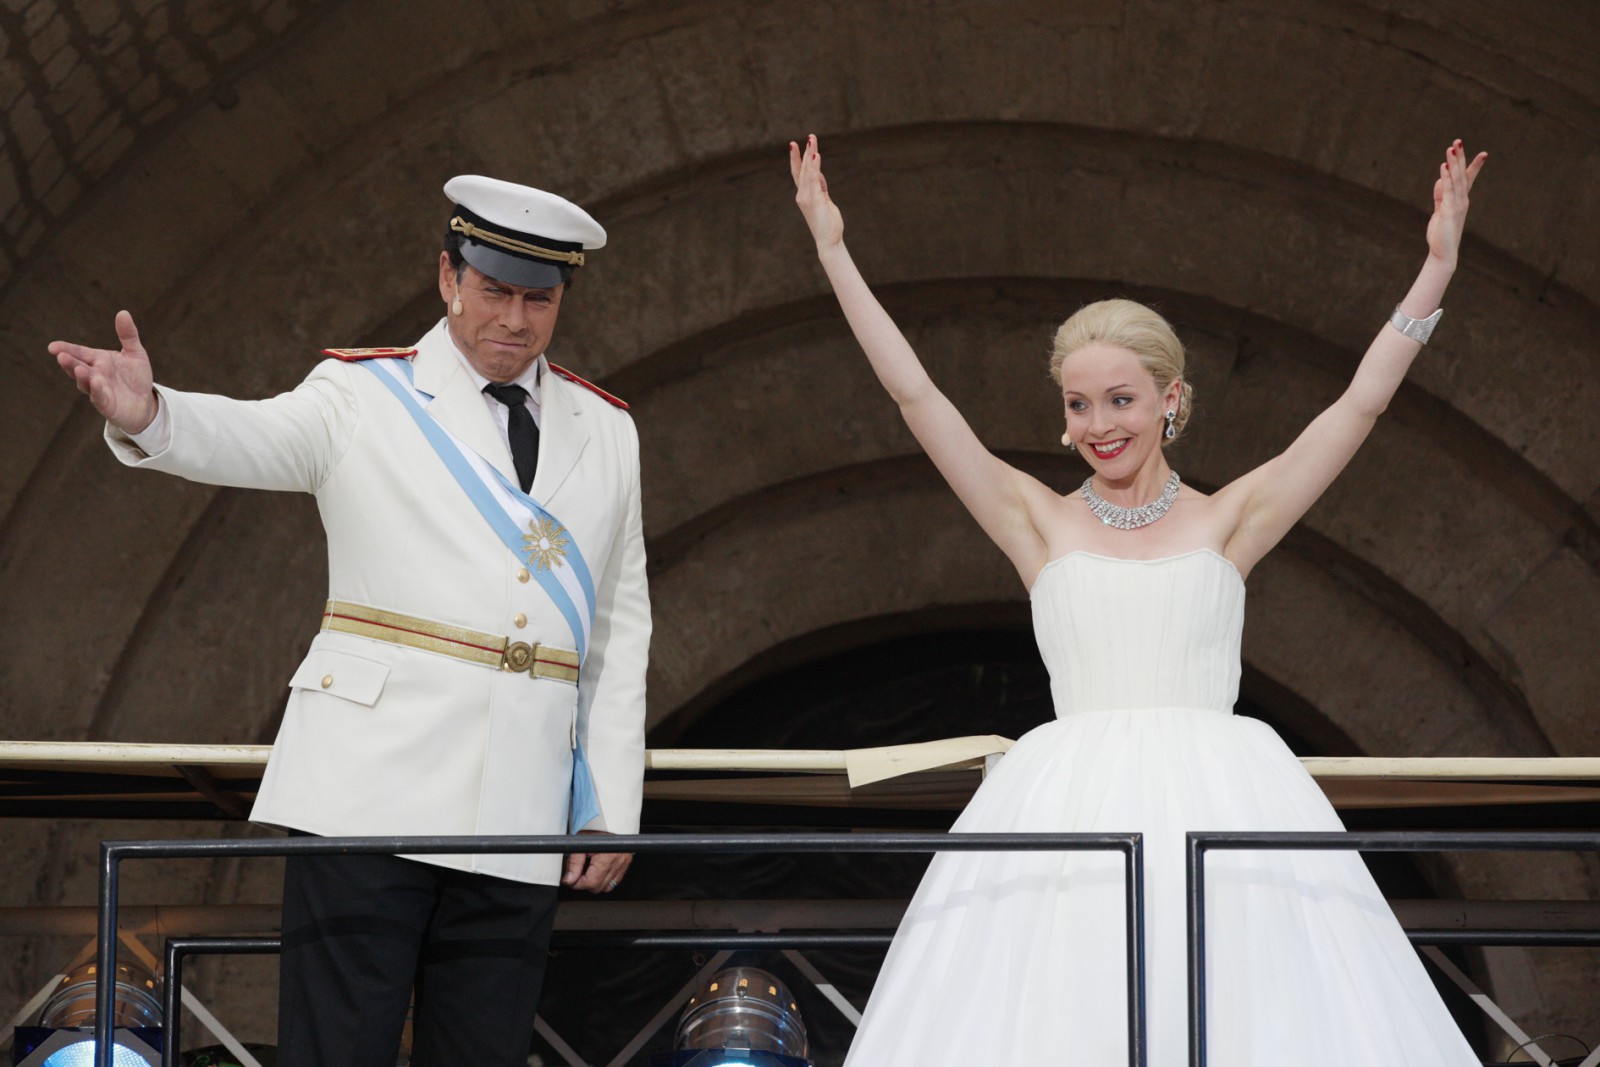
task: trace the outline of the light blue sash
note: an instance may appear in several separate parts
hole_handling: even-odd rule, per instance
[[[552,514],[437,421],[426,409],[434,398],[415,387],[411,362],[403,358],[377,358],[360,361],[399,400],[464,493],[506,547],[521,561],[561,612],[573,634],[581,664],[585,661],[596,608],[596,596],[591,572],[574,538]],[[569,833],[578,831],[600,814],[594,783],[581,741],[575,738],[572,756],[572,783],[569,807]]]

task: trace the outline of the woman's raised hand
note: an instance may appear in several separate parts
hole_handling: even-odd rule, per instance
[[[1448,149],[1433,191],[1434,210],[1426,233],[1431,255],[1453,266],[1456,262],[1469,204],[1468,194],[1487,157],[1487,152],[1481,152],[1469,163],[1461,140],[1457,139]]]
[[[815,134],[808,136],[804,151],[794,142],[789,143],[791,171],[796,187],[796,202],[803,214],[819,251],[842,242],[843,223],[841,214],[829,197],[826,180],[822,173],[819,148]]]

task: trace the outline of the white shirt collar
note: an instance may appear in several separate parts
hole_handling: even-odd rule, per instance
[[[530,403],[537,409],[540,405],[540,386],[547,363],[546,355],[542,353],[511,384],[521,385],[528,394]],[[479,373],[455,344],[446,322],[444,332],[446,339],[459,362],[474,383],[480,394],[491,381]]]

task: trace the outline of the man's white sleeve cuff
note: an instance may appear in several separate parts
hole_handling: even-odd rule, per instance
[[[144,430],[136,434],[126,435],[134,444],[148,456],[154,457],[164,452],[170,447],[172,438],[171,428],[167,405],[159,402],[160,395],[158,390],[158,408],[155,417]]]

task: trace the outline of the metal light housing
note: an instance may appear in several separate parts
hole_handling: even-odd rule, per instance
[[[45,1003],[36,1026],[16,1028],[11,1062],[17,1067],[90,1067],[94,1061],[94,1031],[97,964],[89,961],[67,974]],[[137,1067],[159,1064],[162,1041],[162,1007],[155,976],[140,963],[124,959],[117,962],[115,979],[113,1067]]]
[[[721,971],[707,979],[688,1002],[676,1030],[675,1052],[656,1061],[664,1067],[810,1067],[807,1035],[794,998],[782,981],[768,972],[752,967],[739,966]]]

